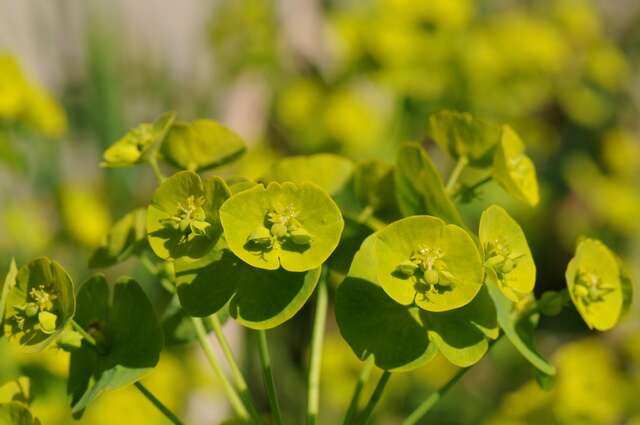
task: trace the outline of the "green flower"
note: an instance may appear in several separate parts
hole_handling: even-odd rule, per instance
[[[480,222],[479,235],[484,252],[484,262],[490,273],[489,277],[496,281],[497,285],[510,300],[517,302],[533,290],[536,278],[536,268],[524,233],[516,221],[501,207],[493,205],[483,212]]]
[[[595,239],[585,239],[578,244],[574,258],[569,262],[565,276],[570,297],[577,310],[589,327],[602,331],[610,329],[617,323],[623,310],[624,298],[624,275],[616,257],[603,243]]]
[[[175,113],[169,112],[163,114],[152,123],[144,123],[131,130],[123,137],[116,142],[105,151],[103,155],[103,166],[110,167],[124,167],[134,165],[144,161],[156,153],[172,124],[175,118]]]
[[[182,171],[170,177],[159,186],[147,211],[147,233],[150,246],[157,255],[164,259],[185,257],[198,258],[206,254],[215,244],[221,235],[222,231],[220,224],[218,212],[219,207],[230,195],[229,190],[223,180],[218,177],[214,177],[203,182],[198,175],[190,171]]]
[[[387,294],[397,302],[404,305],[415,304],[424,310],[438,312],[459,308],[471,302],[481,288],[483,280],[483,270],[480,255],[475,244],[467,232],[455,225],[449,225],[440,219],[432,216],[413,216],[395,222],[378,232],[375,248],[376,264],[378,281]]]
[[[510,194],[514,197],[532,206],[538,205],[539,200],[539,195],[538,184],[535,167],[532,161],[524,152],[525,147],[524,144],[517,134],[508,125],[504,125],[502,131],[502,136],[494,156],[494,177],[499,184]]]
[[[31,351],[37,351],[46,347],[55,337],[59,335],[73,315],[75,310],[75,301],[73,284],[68,274],[59,264],[47,258],[38,258],[17,270],[13,261],[3,284],[0,300],[0,317],[2,324],[1,335],[6,335]]]
[[[220,209],[220,217],[228,245],[232,252],[248,264],[263,269],[274,270],[281,267],[289,271],[299,272],[314,269],[324,263],[338,245],[344,224],[339,208],[335,203],[321,188],[310,182],[298,184],[287,182],[281,184],[273,182],[266,187],[259,185],[232,196]]]

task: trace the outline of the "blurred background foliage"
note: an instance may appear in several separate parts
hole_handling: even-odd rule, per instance
[[[223,173],[255,178],[263,174],[273,160],[283,155],[333,151],[357,159],[377,158],[390,161],[399,142],[415,139],[433,147],[425,135],[428,115],[444,107],[472,112],[483,118],[511,124],[525,140],[541,179],[542,203],[535,211],[506,198],[496,186],[489,186],[478,199],[462,209],[473,227],[481,210],[492,202],[501,202],[523,223],[539,269],[537,292],[564,286],[564,269],[579,233],[599,237],[623,254],[637,283],[640,278],[640,4],[632,0],[347,0],[119,1],[115,2],[68,0],[50,2],[1,0],[0,7],[0,271],[3,275],[13,255],[20,262],[46,253],[69,267],[77,284],[88,276],[87,260],[112,223],[131,208],[147,204],[155,184],[149,169],[99,170],[100,153],[130,127],[173,109],[181,119],[215,117],[241,134],[249,142],[249,154]],[[429,416],[430,424],[640,424],[640,321],[637,301],[622,326],[608,336],[591,335],[574,312],[542,321],[539,344],[560,369],[557,381],[550,391],[540,390],[523,360],[501,342]],[[195,425],[224,419],[226,409],[198,354],[187,345],[170,350],[145,383]],[[65,355],[54,350],[38,356],[24,355],[0,344],[0,383],[21,375],[31,375],[35,414],[52,425],[71,423],[64,393]],[[337,424],[361,366],[331,322],[324,355],[321,422]],[[300,342],[309,339],[310,317],[306,307],[299,319],[274,332],[275,369],[298,371],[278,379],[284,404],[294,407],[290,423],[301,422],[305,351]],[[393,425],[456,371],[439,358],[415,374],[394,376],[378,420]],[[131,389],[106,395],[86,415],[82,423],[162,423],[163,419]],[[138,277],[161,313],[168,302],[159,286],[132,262],[107,270],[110,277],[125,273]],[[226,327],[244,356],[255,388],[260,388],[253,339],[231,324]],[[444,173],[453,166],[434,148],[433,157]]]

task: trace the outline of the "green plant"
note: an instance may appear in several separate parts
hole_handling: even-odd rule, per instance
[[[104,153],[104,164],[112,168],[149,163],[160,183],[145,209],[135,209],[118,221],[88,262],[91,268],[109,267],[134,255],[180,303],[184,325],[192,328],[191,338],[199,343],[220,382],[239,423],[283,423],[269,352],[267,332],[291,319],[317,292],[308,371],[307,424],[317,423],[322,343],[330,296],[334,292],[335,315],[343,337],[365,366],[345,416],[344,424],[367,424],[393,373],[408,372],[428,363],[438,352],[461,369],[447,384],[430,396],[403,423],[415,425],[460,378],[504,335],[532,365],[541,383],[548,384],[556,371],[535,349],[532,337],[540,315],[556,315],[572,301],[589,327],[604,331],[614,326],[630,301],[631,285],[620,260],[601,241],[582,239],[566,271],[567,290],[533,296],[537,270],[522,228],[501,206],[493,205],[482,213],[477,234],[467,226],[456,204],[470,201],[487,181],[496,180],[512,197],[533,206],[540,202],[535,169],[515,131],[508,126],[484,122],[468,114],[446,111],[432,115],[427,128],[432,139],[457,162],[445,185],[425,148],[414,142],[399,147],[395,166],[376,161],[353,162],[331,154],[283,158],[257,183],[236,178],[204,177],[197,173],[232,162],[246,149],[238,136],[214,121],[176,122],[172,113],[163,114],[152,124],[141,124]],[[176,425],[183,422],[138,381],[157,364],[165,338],[154,308],[138,283],[125,276],[110,286],[103,275],[95,274],[75,290],[71,278],[57,262],[42,257],[17,268],[13,261],[0,291],[0,334],[33,352],[53,344],[71,352],[68,387],[73,415],[78,418],[101,393],[132,384]],[[270,413],[259,411],[220,326],[227,316],[256,333]],[[0,414],[11,417],[9,424],[37,423],[28,412],[28,397],[19,398],[0,406]],[[360,410],[360,392],[373,364],[384,371],[371,397]],[[210,329],[215,333],[231,371],[231,380],[226,376],[206,335]],[[164,176],[162,162],[181,169],[168,178]],[[477,182],[461,178],[471,167]]]

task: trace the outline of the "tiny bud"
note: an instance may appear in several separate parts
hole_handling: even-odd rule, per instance
[[[439,283],[439,272],[433,269],[429,269],[424,272],[424,277],[428,284],[433,285],[435,285]]]
[[[585,286],[581,285],[576,285],[574,288],[574,295],[579,298],[583,298],[587,296],[589,293],[589,291]]]
[[[411,261],[409,260],[408,260],[401,263],[396,267],[396,271],[406,276],[412,276],[415,272],[417,269],[417,265]]]
[[[503,263],[501,267],[501,271],[504,273],[508,273],[514,269],[516,265],[515,266],[515,262],[511,259],[507,258]]]
[[[505,261],[505,257],[501,255],[496,255],[492,257],[491,257],[486,261],[486,265],[492,267],[494,267],[501,263],[503,263]]]
[[[285,237],[288,231],[287,227],[284,224],[280,223],[276,223],[271,226],[271,234],[277,238],[281,238]]]
[[[188,229],[190,228],[191,220],[189,219],[182,219],[179,224],[179,230],[184,233]]]
[[[38,319],[40,326],[41,331],[48,334],[53,333],[56,329],[57,315],[47,311],[43,311],[38,314]]]
[[[311,234],[303,228],[301,227],[294,229],[290,232],[291,241],[296,244],[301,245],[308,245],[311,241]]]
[[[25,308],[24,311],[27,317],[33,317],[37,315],[39,311],[39,306],[35,303],[28,303]]]
[[[205,221],[201,221],[193,220],[190,225],[192,233],[196,234],[197,235],[205,235],[207,230],[210,226],[210,223],[209,223]]]
[[[254,230],[249,236],[247,240],[252,243],[256,244],[265,245],[271,243],[271,234],[269,230],[261,226]]]

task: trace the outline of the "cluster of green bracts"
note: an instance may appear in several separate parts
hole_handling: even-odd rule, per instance
[[[495,340],[505,335],[544,379],[553,376],[556,370],[533,347],[533,334],[540,314],[555,315],[571,300],[589,327],[604,330],[614,327],[629,302],[631,287],[620,261],[601,241],[582,239],[566,271],[567,291],[533,297],[537,269],[522,228],[502,207],[493,204],[482,213],[477,234],[466,225],[456,205],[475,198],[483,184],[493,180],[516,199],[533,206],[539,202],[537,177],[532,161],[525,154],[523,142],[510,127],[483,122],[467,114],[445,111],[429,118],[428,135],[457,162],[446,185],[421,144],[407,143],[399,148],[395,165],[373,160],[355,162],[329,153],[279,159],[259,181],[197,174],[230,163],[246,150],[239,136],[214,121],[177,122],[172,112],[130,131],[104,153],[104,166],[121,167],[149,163],[160,182],[147,207],[135,209],[116,222],[88,263],[91,268],[106,268],[136,256],[175,299],[160,319],[141,287],[128,277],[109,284],[102,275],[92,276],[76,291],[68,274],[55,262],[43,257],[18,268],[13,262],[2,287],[0,303],[1,334],[30,350],[40,350],[52,344],[71,352],[68,389],[76,418],[103,392],[134,383],[174,424],[182,422],[137,381],[157,364],[163,345],[198,340],[222,384],[236,417],[243,423],[265,423],[265,413],[258,410],[221,329],[221,318],[229,317],[259,334],[261,358],[273,424],[282,419],[264,331],[289,321],[318,289],[310,355],[307,423],[317,422],[322,342],[328,302],[328,285],[335,284],[335,313],[341,334],[359,358],[385,371],[370,401],[359,411],[359,389],[355,393],[344,423],[367,423],[392,372],[407,372],[426,364],[439,352],[454,365],[467,369],[481,360]],[[228,381],[206,336],[213,329],[233,373]],[[414,424],[466,370],[462,369],[447,386],[430,398],[405,423]],[[169,165],[179,170],[168,178],[162,172]],[[470,168],[477,181],[464,178]]]

